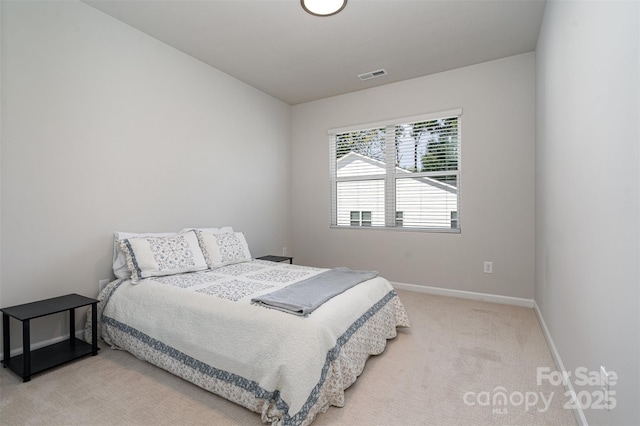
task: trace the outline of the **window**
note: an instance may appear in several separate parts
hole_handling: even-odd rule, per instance
[[[459,188],[460,184],[461,109],[441,113],[333,130],[329,130],[331,158],[330,170],[331,188],[331,225],[335,227],[369,227],[458,232],[460,228]]]
[[[358,211],[351,211],[350,214],[350,226],[360,226],[360,212]]]
[[[363,211],[362,214],[361,226],[371,226],[372,223],[371,218],[371,212],[369,211]]]
[[[371,211],[350,211],[350,226],[354,227],[359,226],[371,226]]]

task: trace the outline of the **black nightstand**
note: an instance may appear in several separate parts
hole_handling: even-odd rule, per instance
[[[99,349],[97,343],[97,306],[98,300],[75,294],[71,294],[63,296],[0,309],[3,314],[3,347],[4,355],[3,364],[22,378],[25,383],[31,379],[31,375],[90,354],[97,355]],[[70,324],[70,339],[31,351],[30,346],[30,320],[36,318],[57,313],[69,310]],[[92,305],[92,345],[75,337],[75,309],[86,305]],[[22,322],[23,354],[10,357],[10,316]]]
[[[280,262],[289,261],[290,264],[292,264],[293,257],[284,256],[268,255],[256,258],[257,259],[269,261],[274,262]]]

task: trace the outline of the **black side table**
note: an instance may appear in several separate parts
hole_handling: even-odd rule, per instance
[[[0,309],[3,315],[3,347],[4,355],[3,364],[18,375],[23,378],[23,382],[27,382],[31,379],[31,375],[90,354],[97,355],[99,349],[97,343],[97,306],[98,300],[75,294],[71,294],[63,296],[44,300]],[[30,349],[30,320],[36,318],[57,313],[69,310],[70,324],[70,339],[32,351]],[[75,308],[92,305],[92,344],[87,343],[75,337]],[[23,354],[10,357],[10,316],[22,322],[23,334]]]
[[[270,255],[266,255],[268,256],[257,257],[256,259],[264,260],[268,261],[277,262],[289,261],[290,264],[292,264],[293,257],[284,256]]]

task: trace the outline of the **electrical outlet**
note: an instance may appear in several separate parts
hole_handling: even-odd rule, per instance
[[[484,273],[491,274],[493,273],[493,262],[487,261],[485,261],[484,264]]]
[[[98,281],[99,292],[101,292],[104,288],[111,280],[109,279],[103,279]]]
[[[282,247],[282,256],[287,256],[287,247]]]

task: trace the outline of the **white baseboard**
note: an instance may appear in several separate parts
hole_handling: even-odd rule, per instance
[[[558,371],[565,372],[566,370],[559,353],[556,347],[538,306],[534,300],[534,310],[541,325],[544,336],[547,342]],[[574,416],[579,425],[585,426],[589,426],[580,404],[572,404],[576,407],[573,410]],[[566,380],[565,389],[572,395],[576,394],[570,379]]]
[[[533,308],[535,303],[533,299],[529,299],[505,296],[474,292],[434,287],[403,283],[391,282],[392,286],[397,289],[422,293],[444,296],[483,301],[524,307]]]
[[[69,339],[69,335],[64,335],[31,344],[31,351],[33,351],[46,346],[64,341]],[[10,355],[11,357],[22,354],[23,352],[22,346],[11,350]],[[76,330],[75,335],[78,339],[84,340],[84,332],[85,334],[84,327],[80,330]],[[4,353],[0,351],[0,358],[4,360]],[[21,334],[20,337],[21,340]]]

